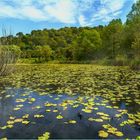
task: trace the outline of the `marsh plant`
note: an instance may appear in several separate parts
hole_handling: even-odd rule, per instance
[[[14,45],[0,45],[0,75],[6,75],[10,73],[14,70],[14,65],[17,61],[19,57],[20,53],[20,51],[19,47],[18,47]]]
[[[0,41],[0,76],[2,76],[6,75],[10,73],[14,70],[14,65],[17,61],[20,55],[20,48],[18,46],[14,45],[13,44],[12,39],[12,35],[8,35],[6,29],[2,29],[3,36]]]

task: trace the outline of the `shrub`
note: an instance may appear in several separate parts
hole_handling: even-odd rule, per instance
[[[13,65],[14,67],[13,63],[14,65],[18,59],[20,55],[20,48],[14,45],[0,45],[0,75],[6,75],[11,72],[12,72],[14,68]]]
[[[139,59],[136,59],[132,60],[130,64],[130,68],[134,70],[140,70],[140,60]]]

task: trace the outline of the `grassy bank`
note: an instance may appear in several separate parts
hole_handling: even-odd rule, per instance
[[[45,62],[38,62],[37,59],[33,58],[29,59],[20,59],[18,62],[18,64],[95,64],[100,65],[115,66],[128,66],[132,69],[136,70],[140,70],[140,61],[137,59],[126,59],[122,58],[112,59],[103,59],[97,60],[81,61],[74,61],[58,60],[53,60]]]

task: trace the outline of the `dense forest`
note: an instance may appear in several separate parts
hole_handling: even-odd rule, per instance
[[[109,63],[110,62],[117,65],[127,64],[131,60],[135,61],[135,63],[139,63],[140,55],[140,0],[138,0],[132,7],[132,9],[128,15],[127,14],[127,19],[125,23],[122,23],[121,19],[113,19],[108,25],[104,26],[100,25],[96,27],[67,27],[56,30],[56,29],[33,30],[30,34],[23,34],[21,31],[14,36],[10,35],[6,37],[1,37],[2,44],[5,44],[5,38],[9,45],[13,44],[19,46],[21,51],[21,58],[30,60],[34,60],[34,62],[46,62],[51,60],[57,60],[60,62],[71,62],[96,61],[101,60]]]

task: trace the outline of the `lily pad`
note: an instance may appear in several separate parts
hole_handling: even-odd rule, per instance
[[[99,136],[99,137],[106,138],[108,137],[108,133],[102,130],[101,130],[98,132]]]

